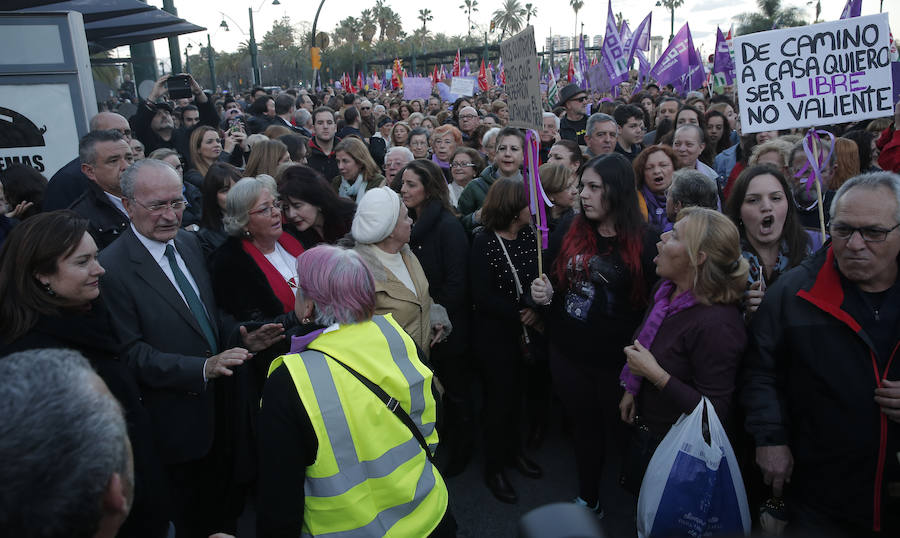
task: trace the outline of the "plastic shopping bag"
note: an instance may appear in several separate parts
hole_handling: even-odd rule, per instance
[[[639,494],[637,525],[639,537],[695,537],[744,534],[749,536],[751,523],[745,489],[733,450],[712,405],[704,396],[690,415],[682,415],[672,427],[655,452],[646,471]],[[704,408],[707,412],[710,443],[706,443],[703,436]]]

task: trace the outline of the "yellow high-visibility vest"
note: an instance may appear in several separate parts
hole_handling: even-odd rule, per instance
[[[447,510],[448,494],[445,483],[412,433],[379,398],[343,367],[328,357],[335,357],[380,387],[400,404],[414,422],[433,451],[439,440],[435,429],[436,405],[431,389],[432,372],[418,360],[415,344],[390,315],[376,316],[370,321],[328,329],[310,344],[307,351],[277,358],[269,367],[269,375],[283,363],[289,371],[317,436],[318,447],[314,463],[306,468],[303,536],[369,537],[374,536],[426,536],[437,527]]]

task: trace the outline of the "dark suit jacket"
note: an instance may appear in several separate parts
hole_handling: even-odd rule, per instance
[[[129,227],[119,239],[101,253],[100,261],[107,271],[100,282],[112,317],[114,330],[123,347],[125,360],[137,377],[145,405],[150,413],[153,430],[163,463],[170,464],[200,459],[208,453],[212,445],[214,429],[214,380],[204,384],[203,367],[211,352],[198,323],[172,283]],[[235,322],[218,311],[199,242],[192,233],[180,230],[175,240],[175,245],[196,283],[202,300],[212,320],[220,351],[229,348],[226,338],[234,332]]]
[[[81,162],[77,155],[75,158],[57,171],[48,183],[44,196],[42,207],[44,212],[68,208],[86,189],[92,182],[81,170]]]
[[[90,221],[89,231],[97,245],[98,249],[102,250],[106,248],[129,228],[129,218],[116,207],[99,185],[90,180],[84,192],[75,200],[69,208],[82,217]]]

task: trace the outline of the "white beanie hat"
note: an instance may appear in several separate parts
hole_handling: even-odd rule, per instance
[[[386,186],[366,191],[362,199],[359,203],[351,227],[351,234],[355,241],[362,244],[375,244],[387,238],[395,228],[399,217],[401,201],[399,195],[390,188]]]

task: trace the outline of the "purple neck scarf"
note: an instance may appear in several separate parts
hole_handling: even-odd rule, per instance
[[[291,337],[291,345],[289,354],[299,353],[307,349],[308,345],[320,335],[324,332],[325,328],[322,328],[303,335]]]
[[[661,325],[667,317],[687,309],[697,304],[696,298],[690,290],[684,292],[673,300],[671,296],[675,289],[675,284],[670,280],[663,280],[660,285],[654,297],[654,303],[649,314],[641,328],[637,338],[641,345],[649,350]],[[631,373],[627,363],[623,368],[619,378],[621,385],[630,393],[636,396],[640,389],[642,377]]]
[[[661,231],[665,232],[672,228],[668,220],[666,210],[666,196],[654,194],[645,184],[642,188],[642,193],[646,203],[648,212],[648,219],[649,223],[656,227]]]
[[[432,162],[433,162],[439,166],[444,169],[450,168],[450,163],[448,162],[441,161],[436,155],[432,155],[432,159],[431,157]]]

